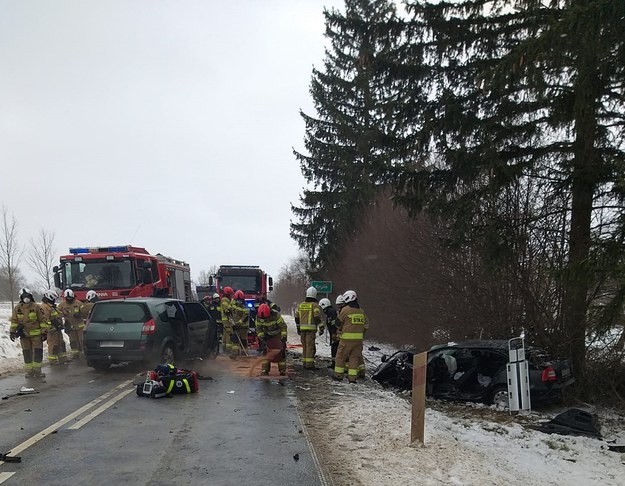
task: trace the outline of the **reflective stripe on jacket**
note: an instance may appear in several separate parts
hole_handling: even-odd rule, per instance
[[[10,332],[16,332],[21,325],[25,337],[33,337],[40,336],[43,330],[47,329],[47,321],[40,306],[33,302],[27,304],[20,302],[14,307],[11,319],[10,328]]]
[[[65,326],[67,330],[76,330],[84,328],[84,323],[82,315],[81,310],[83,303],[77,299],[74,299],[72,303],[65,301],[61,302],[58,307],[58,311],[62,314],[65,320]]]
[[[319,304],[315,301],[306,301],[300,303],[297,308],[296,319],[295,319],[300,331],[316,331],[321,321],[320,315],[321,311]]]
[[[345,306],[341,311],[339,315],[340,329],[340,339],[348,341],[363,341],[365,332],[368,328],[368,320],[363,310],[359,308]]]
[[[268,337],[272,337],[280,335],[281,337],[287,337],[287,326],[281,314],[272,312],[269,318],[267,319],[256,318],[256,327],[259,338]]]

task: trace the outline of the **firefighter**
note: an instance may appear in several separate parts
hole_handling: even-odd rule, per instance
[[[361,356],[358,369],[358,377],[365,379],[365,373],[364,356]],[[342,294],[337,296],[336,303],[339,313],[346,305]],[[345,366],[346,372],[349,368],[349,365],[346,361]],[[341,340],[340,339],[340,331],[337,335],[337,339]],[[338,325],[338,319],[337,322]],[[338,343],[337,346],[338,348]]]
[[[10,325],[10,338],[12,342],[19,337],[23,355],[25,372],[25,377],[33,377],[42,378],[46,375],[41,371],[43,358],[43,334],[47,328],[47,322],[41,307],[35,303],[33,296],[29,289],[24,288],[19,291],[19,302],[13,309]]]
[[[87,320],[89,317],[92,309],[95,304],[99,299],[97,293],[93,290],[89,290],[86,295],[86,302],[82,304],[81,309],[81,313],[83,320],[83,331],[86,326]]]
[[[319,305],[323,311],[326,317],[326,327],[330,336],[331,351],[332,363],[327,367],[333,369],[335,365],[335,358],[339,343],[337,323],[338,314],[336,309],[332,305],[330,300],[326,298],[319,300]]]
[[[364,312],[360,307],[356,292],[352,290],[348,290],[342,295],[346,305],[340,312],[338,317],[339,323],[340,340],[336,356],[334,373],[331,377],[338,381],[342,381],[345,371],[345,364],[349,363],[348,378],[349,382],[355,384],[359,375],[359,368],[364,361],[362,355],[364,335],[368,328],[368,320]]]
[[[283,376],[286,374],[286,353],[287,327],[284,320],[279,312],[271,309],[269,305],[263,303],[259,306],[256,321],[256,329],[261,343],[260,347],[263,357],[261,361],[262,375],[268,375],[270,371],[271,363],[277,361],[279,374]]]
[[[234,291],[231,287],[225,287],[223,290],[223,295],[221,299],[221,306],[223,330],[223,352],[230,354],[232,350],[232,340],[231,342],[232,328],[230,318],[232,314],[231,304]]]
[[[208,312],[212,319],[215,323],[217,328],[217,336],[220,343],[222,342],[223,336],[223,331],[224,327],[223,325],[222,316],[221,299],[219,293],[214,293],[212,296],[211,302],[208,307]]]
[[[201,302],[204,307],[208,310],[212,302],[212,296],[207,295],[205,296],[204,296]]]
[[[311,286],[306,291],[306,299],[298,305],[295,317],[297,331],[301,338],[302,346],[302,361],[304,369],[316,369],[314,360],[316,352],[315,340],[318,328],[319,330],[319,335],[323,334],[324,326],[321,320],[321,309],[317,301],[317,290]]]
[[[66,347],[62,331],[63,327],[63,321],[61,316],[56,307],[56,300],[59,296],[55,290],[50,289],[44,292],[42,299],[42,303],[40,306],[43,312],[47,325],[46,338],[48,349],[48,361],[50,365],[56,365],[64,363],[66,359]]]
[[[64,301],[59,304],[58,311],[63,315],[65,326],[65,331],[68,335],[70,339],[71,355],[71,360],[78,359],[83,347],[83,333],[84,325],[83,316],[81,309],[83,303],[76,299],[74,292],[70,289],[64,290]]]
[[[236,359],[239,355],[243,354],[247,355],[247,338],[249,326],[250,312],[246,305],[244,294],[241,290],[237,290],[234,294],[230,306],[232,311],[232,315],[230,319],[232,328],[230,359]]]

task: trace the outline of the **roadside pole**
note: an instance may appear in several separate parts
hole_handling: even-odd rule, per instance
[[[413,361],[413,376],[412,399],[411,434],[411,444],[418,440],[424,445],[424,429],[425,407],[427,356],[427,351],[414,356]]]

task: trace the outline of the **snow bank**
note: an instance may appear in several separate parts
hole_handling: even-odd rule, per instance
[[[524,427],[524,424],[538,423],[552,417],[547,413],[534,412],[524,416],[515,416],[480,405],[467,406],[427,400],[425,446],[410,445],[411,406],[407,398],[385,389],[370,380],[356,385],[332,382],[325,373],[325,367],[317,372],[304,372],[296,361],[293,379],[303,421],[324,467],[335,485],[423,484],[428,485],[570,485],[625,485],[625,459],[622,454],[608,451],[606,443],[595,439],[544,434]],[[381,355],[394,353],[394,348],[377,343],[365,342],[366,365],[370,370],[379,364]],[[615,438],[617,443],[625,445],[624,418],[621,414],[611,414],[610,427],[602,429],[606,438]],[[330,353],[325,337],[317,337],[317,366],[327,364]],[[299,343],[292,317],[284,317],[289,327],[289,340],[291,344]],[[299,353],[298,348],[292,348],[291,353]],[[374,346],[381,350],[368,350]]]
[[[11,317],[12,309],[10,302],[0,302],[0,375],[23,368],[22,367],[23,363],[21,349],[18,339],[13,343],[9,337],[10,315]]]

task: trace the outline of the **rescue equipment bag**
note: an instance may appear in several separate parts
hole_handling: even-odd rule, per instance
[[[197,392],[199,389],[198,372],[191,370],[177,369],[172,365],[168,364],[166,365],[159,365],[152,371],[148,371],[145,382],[137,385],[136,392],[138,396],[143,396],[153,398],[160,398],[175,394],[188,394]]]

